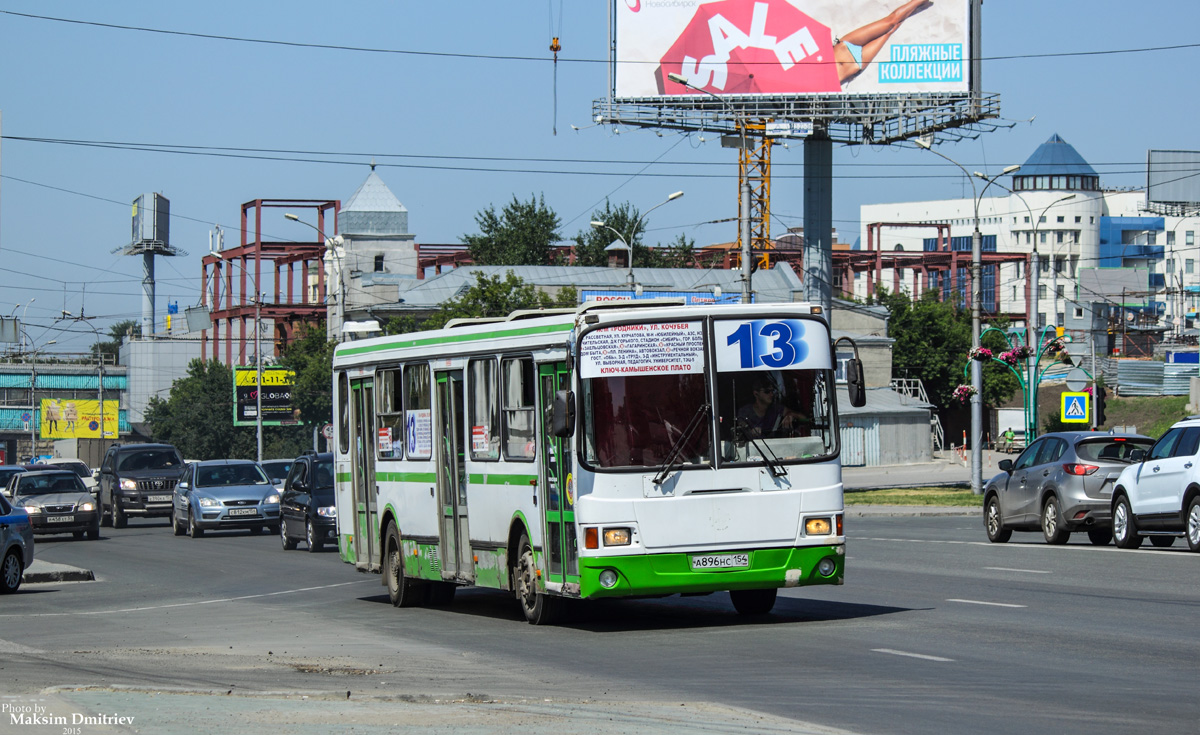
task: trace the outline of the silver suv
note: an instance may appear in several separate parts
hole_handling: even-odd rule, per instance
[[[1113,494],[1112,509],[1114,540],[1118,547],[1131,549],[1140,546],[1144,537],[1148,537],[1155,547],[1170,547],[1179,536],[1186,536],[1191,551],[1200,551],[1200,416],[1192,416],[1173,425],[1137,462],[1126,469],[1119,477]]]
[[[1092,544],[1106,545],[1112,537],[1110,521],[1111,496],[1116,478],[1128,467],[1136,450],[1144,451],[1154,443],[1152,439],[1138,435],[1113,435],[1097,432],[1055,432],[1039,437],[1014,460],[1004,459],[997,466],[1004,471],[989,480],[984,489],[984,520],[987,537],[992,543],[1002,543],[1010,538],[1012,531],[1041,531],[1048,544],[1065,544],[1074,530],[1085,530]]]

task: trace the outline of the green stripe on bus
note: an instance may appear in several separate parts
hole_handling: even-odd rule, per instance
[[[581,597],[588,598],[619,597],[635,595],[710,592],[738,589],[779,588],[789,586],[788,573],[792,571],[794,578],[790,586],[835,585],[843,582],[845,556],[837,546],[806,547],[750,550],[750,568],[731,570],[692,571],[690,558],[692,553],[634,555],[613,557],[581,557],[579,561]],[[599,582],[599,575],[605,568],[617,572],[618,582],[613,588],[603,588]],[[827,556],[837,564],[834,573],[824,578],[816,572],[817,563]]]
[[[343,473],[336,473],[336,480],[339,482],[349,482],[351,479],[351,473],[347,472]]]
[[[338,349],[335,354],[339,357],[344,357],[402,348],[461,343],[508,337],[514,337],[570,331],[574,328],[574,324],[557,324],[534,327],[527,327],[474,334],[450,334],[438,337],[430,337],[391,341],[384,344]]]
[[[528,486],[537,482],[537,475],[497,474],[489,474],[485,476],[481,474],[472,474],[468,476],[468,482],[472,484],[501,485],[523,485]]]
[[[436,482],[437,477],[436,473],[428,472],[377,472],[376,479],[380,481],[393,482],[412,482],[429,483]]]

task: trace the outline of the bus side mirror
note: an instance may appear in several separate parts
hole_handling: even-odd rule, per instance
[[[847,361],[846,366],[847,384],[847,388],[851,405],[856,408],[865,406],[866,400],[865,389],[865,381],[861,359],[854,358]]]
[[[551,419],[551,432],[554,436],[562,438],[570,437],[573,433],[575,422],[575,402],[573,392],[565,390],[555,391]]]

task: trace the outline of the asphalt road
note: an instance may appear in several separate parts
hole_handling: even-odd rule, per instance
[[[1194,732],[1199,711],[1192,681],[1200,647],[1194,630],[1200,598],[1200,558],[1185,547],[1128,551],[1088,546],[1085,535],[1062,547],[1047,547],[1038,534],[1016,534],[1008,545],[987,545],[978,517],[849,518],[846,586],[783,591],[773,614],[757,621],[737,616],[725,595],[575,605],[565,626],[539,629],[524,623],[513,601],[498,592],[463,591],[449,609],[393,609],[376,576],[360,575],[331,553],[282,552],[276,537],[234,533],[175,539],[166,524],[136,520],[94,542],[38,538],[39,559],[94,569],[97,582],[30,585],[0,602],[0,722],[9,725],[12,708],[39,706],[56,716],[134,716],[132,724],[84,725],[80,732],[330,732],[631,732],[1079,733]],[[24,725],[9,732],[63,732],[63,727]]]

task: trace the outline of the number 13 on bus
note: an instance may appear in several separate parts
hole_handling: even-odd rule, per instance
[[[362,571],[379,573],[395,606],[449,605],[459,585],[492,588],[515,596],[529,622],[542,625],[558,618],[565,598],[588,599],[728,591],[735,609],[747,615],[770,612],[779,588],[842,583],[844,572],[843,497],[833,355],[829,327],[819,307],[803,304],[692,306],[666,301],[586,302],[577,309],[518,312],[500,319],[456,320],[442,329],[339,344],[333,360],[339,554]],[[847,367],[847,390],[853,406],[864,405],[863,378],[855,344]]]

